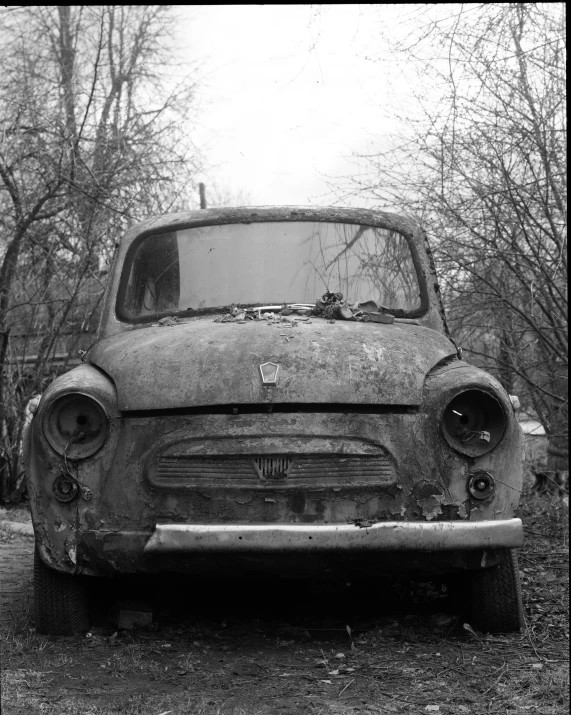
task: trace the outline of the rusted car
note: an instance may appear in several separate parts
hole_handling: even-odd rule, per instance
[[[514,515],[522,485],[520,431],[509,396],[495,378],[466,362],[448,332],[431,254],[423,230],[405,218],[382,212],[352,209],[240,208],[167,215],[133,227],[121,242],[110,278],[97,339],[79,366],[56,379],[44,393],[25,437],[28,488],[36,539],[35,606],[37,628],[44,633],[77,633],[88,628],[88,577],[131,573],[271,570],[279,573],[352,569],[377,573],[400,569],[432,574],[464,574],[471,625],[487,631],[517,631],[522,619],[521,592],[515,550],[522,545],[522,523]]]

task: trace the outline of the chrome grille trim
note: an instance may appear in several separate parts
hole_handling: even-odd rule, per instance
[[[159,455],[150,470],[149,477],[152,483],[158,486],[205,486],[265,488],[272,483],[284,487],[346,487],[368,485],[388,486],[396,482],[396,470],[390,458],[383,454],[350,455],[330,454],[304,454],[294,457],[287,455],[225,455],[215,456],[193,455]]]
[[[226,456],[216,457],[199,457],[182,455],[174,456],[160,456],[156,464],[155,477],[159,479],[172,477],[189,478],[247,479],[256,477],[251,458],[245,457],[230,458]]]
[[[261,456],[257,457],[254,457],[253,462],[259,476],[264,479],[283,479],[288,476],[292,466],[292,458],[288,456],[283,457],[281,456]]]

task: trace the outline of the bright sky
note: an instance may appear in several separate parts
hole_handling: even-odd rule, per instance
[[[394,6],[348,5],[212,6],[180,6],[179,40],[186,48],[187,60],[201,59],[205,85],[201,93],[202,109],[199,120],[201,125],[194,137],[199,146],[208,146],[207,161],[217,166],[202,177],[207,186],[207,195],[213,184],[236,198],[242,191],[246,202],[254,205],[275,204],[330,204],[335,200],[327,185],[328,178],[351,175],[357,169],[351,159],[352,152],[370,150],[372,140],[390,131],[381,110],[395,95],[387,83],[387,61],[372,61],[371,56],[385,55],[380,34],[382,27],[394,22],[399,8]]]

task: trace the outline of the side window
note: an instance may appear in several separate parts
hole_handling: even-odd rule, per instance
[[[180,294],[180,278],[178,244],[175,233],[147,237],[138,248],[132,264],[127,286],[125,304],[128,311],[133,315],[146,315],[165,311],[177,308]]]

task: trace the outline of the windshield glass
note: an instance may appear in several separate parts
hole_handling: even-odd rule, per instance
[[[148,236],[139,243],[124,268],[123,287],[120,293],[118,308],[120,315],[129,320],[147,319],[151,316],[187,311],[193,313],[234,304],[244,306],[291,303],[312,303],[326,291],[341,292],[349,304],[373,300],[382,309],[407,313],[417,310],[421,305],[419,281],[408,241],[395,230],[354,224],[315,222],[260,222],[245,224],[236,223],[192,228]]]

